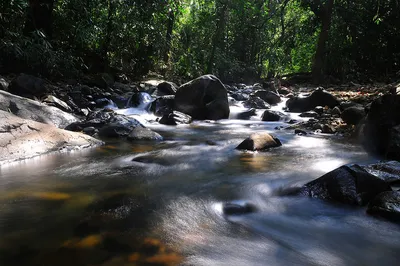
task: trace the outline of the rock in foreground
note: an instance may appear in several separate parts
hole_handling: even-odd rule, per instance
[[[253,151],[264,150],[269,148],[278,147],[282,145],[279,139],[276,138],[268,133],[264,132],[266,133],[255,133],[251,135],[236,147],[236,149],[241,150],[248,150]]]
[[[373,199],[368,205],[367,212],[372,215],[380,216],[395,222],[400,222],[400,191],[387,191],[380,194]]]
[[[299,193],[305,195],[316,198],[344,203],[346,204],[357,205],[361,206],[365,205],[377,195],[382,192],[391,190],[390,186],[384,181],[375,176],[370,174],[356,164],[351,166],[342,166],[330,172],[315,180],[308,183],[302,187]]]
[[[91,137],[81,133],[71,132],[57,128],[51,125],[40,123],[30,120],[20,118],[10,113],[6,112],[0,110],[0,165],[11,162],[30,158],[44,154],[56,151],[79,149],[102,144],[102,142]]]

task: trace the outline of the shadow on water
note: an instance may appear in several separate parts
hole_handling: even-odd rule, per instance
[[[282,191],[299,186],[343,164],[373,160],[358,146],[322,136],[297,136],[288,131],[274,131],[275,127],[281,124],[238,120],[225,120],[218,122],[196,122],[190,125],[173,127],[158,125],[148,125],[163,136],[166,141],[154,143],[142,142],[132,144],[117,142],[89,151],[46,156],[1,168],[0,189],[0,265],[255,265],[395,265],[400,251],[398,226],[366,216],[363,208],[351,208],[303,198],[279,196]],[[249,134],[258,131],[274,132],[284,145],[265,152],[242,152],[234,149]],[[239,216],[227,216],[222,213],[222,203],[242,199],[256,205],[257,212]]]

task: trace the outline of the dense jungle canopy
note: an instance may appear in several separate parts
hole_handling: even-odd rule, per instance
[[[400,59],[400,0],[367,0],[361,1],[339,0],[100,0],[9,0],[0,2],[0,73],[24,72],[54,78],[72,77],[94,72],[124,73],[131,77],[139,77],[151,70],[171,78],[190,79],[205,73],[213,73],[226,82],[249,82],[262,78],[286,75],[292,73],[311,73],[315,82],[353,80],[383,80],[398,75]]]

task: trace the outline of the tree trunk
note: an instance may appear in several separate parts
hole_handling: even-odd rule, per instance
[[[113,28],[113,20],[115,7],[113,1],[114,0],[108,0],[108,13],[106,30],[106,34],[104,38],[102,47],[101,52],[102,59],[104,60],[104,63],[102,67],[104,72],[106,69],[109,66],[108,53],[111,41],[111,39]]]
[[[208,62],[207,69],[207,73],[212,73],[213,69],[214,59],[216,50],[219,45],[223,33],[225,29],[226,19],[226,15],[228,10],[228,6],[227,2],[219,0],[217,0],[216,3],[216,30],[213,38],[210,56]]]
[[[321,31],[319,35],[316,52],[314,58],[312,69],[312,78],[315,83],[319,83],[323,80],[326,60],[326,43],[329,37],[329,32],[331,24],[332,14],[333,10],[334,0],[329,0],[325,5],[321,7],[321,10],[319,10],[319,15],[321,19]]]
[[[24,29],[23,31],[25,35],[29,35],[32,31],[38,30],[42,31],[46,36],[47,38],[51,39],[52,33],[52,14],[55,0],[28,0],[28,8],[27,17],[25,23]]]
[[[167,64],[169,59],[169,54],[171,46],[172,35],[175,19],[174,11],[171,8],[168,13],[167,24],[166,40],[166,44],[164,53],[163,58],[164,63]]]

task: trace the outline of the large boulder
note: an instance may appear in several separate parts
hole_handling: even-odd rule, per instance
[[[248,150],[253,151],[264,150],[275,147],[278,147],[282,145],[279,139],[278,139],[266,132],[262,132],[260,133],[256,133],[252,134],[237,146],[236,149],[241,150]]]
[[[175,95],[164,95],[166,96],[161,96],[156,98],[156,99],[152,104],[150,110],[157,116],[162,116],[170,113],[173,111],[174,105]]]
[[[338,105],[339,105],[339,101],[333,95],[326,91],[321,88],[317,88],[312,94],[306,97],[293,97],[289,99],[286,103],[288,110],[292,112],[305,112],[313,109],[317,106],[328,106],[330,109]]]
[[[382,217],[398,223],[400,220],[400,191],[387,191],[381,193],[374,198],[368,205],[367,212],[372,215]]]
[[[367,172],[358,165],[353,165],[351,166],[342,166],[330,172],[315,180],[308,183],[302,187],[299,193],[302,195],[306,195],[315,198],[319,198],[325,200],[334,201],[352,205],[357,205],[361,206],[365,205],[377,195],[382,192],[392,190],[386,182]]]
[[[0,110],[10,112],[17,116],[22,118],[31,120],[42,123],[54,125],[58,127],[63,128],[68,125],[74,122],[78,121],[78,118],[71,114],[65,112],[57,108],[52,106],[48,106],[42,103],[29,99],[14,95],[10,93],[4,91],[0,91]]]
[[[212,75],[204,75],[179,87],[175,95],[175,99],[174,110],[182,112],[189,115],[194,119],[202,120],[205,119],[216,120],[229,118],[229,112],[230,114],[227,92],[225,87],[218,78]]]
[[[9,86],[8,91],[13,94],[33,99],[35,97],[40,98],[38,97],[42,96],[48,92],[48,87],[46,83],[43,79],[35,77],[35,76],[24,74],[20,74],[12,80]]]
[[[169,95],[173,95],[176,93],[177,89],[177,85],[171,82],[170,82],[165,81],[158,84],[156,89],[152,94],[152,95],[159,96]]]
[[[378,154],[390,159],[400,160],[400,95],[384,95],[373,102],[366,118],[363,128],[363,136],[364,138],[363,143],[367,150]]]
[[[102,144],[102,142],[81,133],[71,132],[57,128],[53,126],[18,117],[6,111],[0,110],[0,165],[10,162],[31,158],[37,156],[51,152],[60,151],[65,151],[84,148]]]

